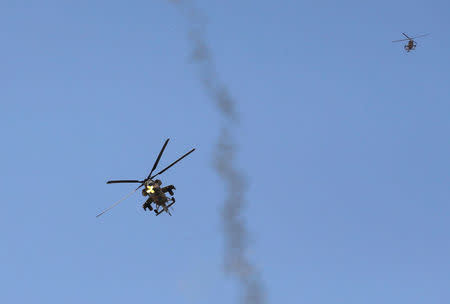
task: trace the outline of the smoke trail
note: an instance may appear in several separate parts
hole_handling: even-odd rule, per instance
[[[214,63],[208,46],[204,37],[205,35],[205,19],[193,6],[188,4],[181,0],[168,0],[175,4],[187,18],[189,23],[189,39],[192,45],[192,50],[191,57],[192,61],[196,63],[199,69],[199,75],[208,95],[213,101],[223,115],[232,121],[237,122],[237,114],[234,108],[234,103],[227,88],[219,82]]]
[[[214,155],[214,168],[225,183],[227,193],[222,212],[225,236],[225,271],[238,278],[241,288],[243,304],[259,304],[264,302],[263,288],[256,270],[246,256],[247,245],[248,241],[245,221],[240,217],[246,205],[244,197],[246,186],[245,179],[234,166],[236,147],[229,129],[239,121],[235,106],[235,102],[226,86],[220,82],[216,71],[213,59],[205,38],[205,23],[204,18],[191,4],[181,0],[171,0],[187,19],[189,24],[189,38],[192,45],[191,59],[198,66],[200,78],[205,89],[219,111],[227,119],[228,125],[223,126]]]
[[[224,128],[221,133],[215,154],[215,167],[218,173],[226,183],[226,188],[227,196],[223,207],[222,214],[224,222],[225,240],[225,270],[238,278],[242,287],[243,297],[243,303],[254,304],[264,303],[263,296],[263,288],[256,270],[252,265],[245,255],[248,241],[247,232],[244,221],[240,216],[246,203],[243,197],[246,187],[246,182],[242,175],[236,170],[233,164],[236,150],[228,129]]]

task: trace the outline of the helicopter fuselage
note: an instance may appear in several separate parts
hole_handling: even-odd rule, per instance
[[[142,196],[148,196],[148,198],[143,205],[144,211],[148,208],[151,212],[153,210],[152,203],[155,203],[156,207],[155,212],[158,216],[159,212],[158,211],[159,207],[162,207],[164,211],[168,212],[170,216],[171,215],[168,209],[168,207],[172,206],[175,202],[175,198],[173,197],[175,188],[173,185],[169,185],[162,188],[161,187],[162,182],[159,180],[149,180],[145,183],[145,187],[142,191]],[[172,196],[170,199],[165,195],[166,191]],[[166,203],[171,199],[172,203],[168,205]]]
[[[164,192],[163,192],[161,188],[157,187],[159,188],[153,188],[153,191],[155,192],[147,194],[150,200],[156,204],[158,205],[162,205],[168,201],[168,199]]]
[[[408,52],[415,49],[416,45],[415,41],[413,40],[409,40],[407,44],[404,46],[405,50],[409,51]]]
[[[143,197],[144,196],[148,196],[151,201],[158,205],[162,205],[168,201],[168,199],[161,187],[162,182],[158,180],[154,181],[150,180],[145,184],[145,187],[142,192]]]

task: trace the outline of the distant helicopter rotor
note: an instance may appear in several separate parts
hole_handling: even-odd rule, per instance
[[[412,40],[417,38],[421,38],[429,35],[429,33],[413,37],[412,38],[405,34],[405,33],[401,33],[407,38],[405,39],[395,40],[391,42],[398,42]]]
[[[404,33],[401,33],[407,38],[405,39],[395,40],[391,42],[395,42],[408,41],[406,45],[404,45],[404,49],[408,52],[409,52],[415,49],[417,45],[417,44],[414,39],[424,37],[430,34],[426,33],[428,34],[419,35],[414,37],[410,37]]]

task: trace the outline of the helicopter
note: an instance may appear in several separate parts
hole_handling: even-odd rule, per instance
[[[404,44],[404,49],[408,52],[415,49],[417,45],[417,44],[414,40],[414,39],[423,37],[429,35],[429,34],[420,35],[412,38],[405,34],[405,33],[401,33],[408,39],[404,39],[392,41],[393,42],[409,41],[408,42],[405,46]]]
[[[164,144],[148,176],[143,180],[111,180],[107,181],[107,184],[122,183],[139,183],[140,185],[134,190],[96,216],[98,217],[116,206],[134,193],[139,189],[144,186],[142,193],[143,196],[148,196],[148,198],[142,206],[144,210],[148,209],[155,212],[156,216],[165,211],[171,216],[169,209],[175,202],[173,190],[177,189],[172,184],[165,187],[161,187],[162,182],[158,179],[154,180],[155,177],[163,173],[195,150],[195,148],[186,153],[164,169],[153,175],[152,175],[157,166],[166,147],[170,139],[167,139]],[[166,195],[167,191],[172,197],[169,199]],[[155,208],[152,207],[152,203],[156,204]],[[168,205],[166,204],[169,200],[172,202]],[[158,209],[162,207],[161,211]]]

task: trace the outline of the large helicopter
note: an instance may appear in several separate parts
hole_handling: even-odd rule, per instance
[[[152,174],[156,168],[165,149],[170,139],[167,139],[164,144],[147,178],[143,180],[113,180],[107,181],[107,184],[120,183],[141,183],[138,187],[126,196],[109,207],[96,216],[98,217],[114,207],[127,198],[143,186],[145,186],[142,192],[142,196],[148,196],[148,198],[143,205],[144,210],[149,209],[150,211],[154,210],[155,214],[158,215],[165,211],[171,216],[169,209],[175,202],[175,198],[173,197],[175,188],[172,184],[165,187],[161,187],[162,182],[158,179],[154,180],[154,178],[167,170],[195,150],[195,148],[191,150],[182,156],[164,169],[153,175]],[[166,195],[167,191],[172,197],[169,199]],[[151,207],[153,202],[155,204],[155,208]],[[168,206],[166,203],[170,200],[171,202]],[[162,207],[161,211],[158,210]]]
[[[404,44],[404,49],[408,52],[415,49],[417,45],[417,44],[414,40],[414,39],[423,37],[429,35],[427,34],[421,35],[414,37],[410,37],[404,33],[401,33],[408,39],[404,39],[392,41],[393,42],[409,41],[408,42],[405,46]]]

